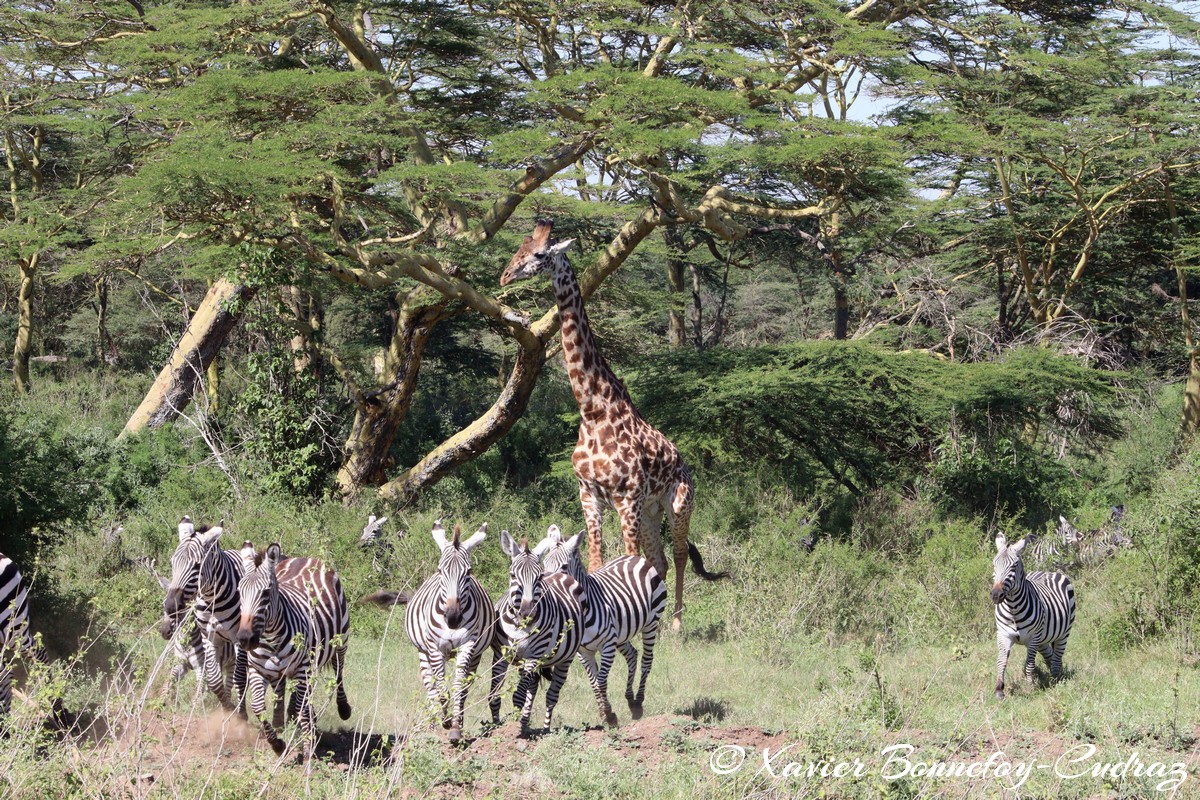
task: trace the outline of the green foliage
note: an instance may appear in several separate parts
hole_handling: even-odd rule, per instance
[[[1111,377],[1044,349],[1019,350],[996,362],[969,364],[938,361],[922,353],[892,353],[863,343],[824,343],[680,355],[657,359],[653,367],[634,376],[633,385],[643,409],[703,464],[730,466],[768,452],[792,484],[810,491],[838,485],[852,495],[889,483],[912,484],[928,474],[935,490],[975,511],[1006,513],[1027,509],[1039,520],[1071,499],[1074,476],[1062,456],[1071,452],[1086,458],[1098,443],[1114,438],[1120,430]]]

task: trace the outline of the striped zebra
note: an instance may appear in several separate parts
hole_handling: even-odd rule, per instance
[[[236,708],[240,715],[245,716],[246,656],[236,641],[240,611],[238,584],[242,576],[242,560],[238,550],[221,550],[219,546],[223,530],[221,526],[196,528],[186,514],[178,525],[178,544],[171,557],[172,574],[163,603],[164,617],[160,625],[160,632],[164,639],[176,639],[176,652],[187,656],[190,666],[197,635],[203,650],[202,670],[196,670],[226,709]],[[190,609],[194,617],[194,631],[185,642],[175,633]],[[173,681],[187,670],[178,662],[172,672]]]
[[[160,630],[171,642],[175,663],[162,689],[161,698],[167,699],[186,673],[190,670],[195,671],[197,678],[196,695],[193,702],[198,702],[206,685],[201,677],[204,673],[205,652],[200,628],[195,624],[189,612],[191,611],[190,600],[185,600],[185,604],[180,604],[180,612],[173,616],[165,616],[160,623]],[[143,567],[154,577],[164,592],[170,587],[170,580],[157,572],[152,557],[133,558],[134,563]]]
[[[1026,574],[1020,557],[1025,545],[1024,538],[1009,547],[1002,532],[996,539],[997,554],[994,559],[994,571],[991,598],[996,605],[996,619],[998,654],[997,662],[998,678],[995,689],[997,698],[1004,698],[1004,676],[1010,652],[1014,643],[1024,644],[1027,649],[1025,671],[1026,681],[1033,682],[1036,655],[1040,650],[1055,679],[1062,675],[1062,660],[1076,612],[1074,592],[1070,579],[1062,573],[1034,571]]]
[[[421,675],[435,714],[440,716],[443,727],[449,729],[449,740],[457,744],[461,739],[469,677],[476,672],[482,655],[492,644],[496,618],[495,609],[488,594],[472,573],[470,554],[486,537],[486,522],[467,541],[460,541],[461,528],[456,524],[448,541],[440,519],[433,525],[432,536],[441,553],[437,571],[424,581],[411,598],[392,592],[377,592],[364,600],[383,604],[407,603],[405,622],[408,637],[418,651]],[[448,695],[445,684],[446,662],[452,657],[456,660],[453,684]]]
[[[240,603],[239,642],[248,655],[247,693],[252,711],[259,717],[264,734],[277,756],[286,749],[275,728],[282,727],[284,687],[291,681],[290,716],[299,718],[305,743],[305,761],[311,758],[316,742],[316,723],[310,697],[310,676],[331,661],[335,672],[338,714],[343,721],[350,717],[351,707],[346,696],[343,673],[349,629],[349,614],[339,576],[316,558],[283,558],[276,543],[257,554],[251,542],[245,542],[240,552],[244,573],[239,585]],[[266,690],[268,683],[275,691],[274,725],[265,718]]]
[[[550,728],[553,713],[570,665],[579,647],[584,632],[583,589],[575,579],[564,573],[544,575],[542,560],[548,545],[544,541],[532,550],[524,540],[519,544],[505,531],[501,531],[501,550],[511,558],[509,589],[498,605],[496,634],[493,640],[493,662],[489,703],[494,723],[499,724],[500,690],[511,663],[520,667],[521,675],[513,704],[521,706],[521,731],[526,734],[540,678],[547,678],[545,728]]]
[[[545,541],[549,544],[542,566],[546,573],[566,573],[580,583],[584,594],[584,630],[578,656],[592,682],[601,713],[608,724],[615,725],[617,720],[609,705],[607,693],[608,677],[619,648],[627,664],[628,672],[625,697],[633,719],[641,719],[646,685],[653,661],[653,651],[658,633],[659,622],[667,602],[667,588],[654,566],[646,559],[636,556],[625,556],[613,559],[591,574],[587,573],[579,554],[580,549],[586,542],[587,530],[564,540],[557,525],[551,525]],[[630,641],[640,633],[642,639],[641,676],[636,695],[633,689],[637,672],[638,654]],[[597,653],[600,657],[598,670],[596,662]]]
[[[7,717],[11,707],[12,693],[11,661],[20,653],[41,663],[48,663],[45,651],[35,640],[30,628],[28,606],[28,587],[15,563],[0,552],[0,722]]]

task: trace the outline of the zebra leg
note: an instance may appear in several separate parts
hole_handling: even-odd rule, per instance
[[[545,729],[550,730],[553,711],[558,701],[559,695],[566,679],[570,665],[569,661],[553,668],[546,696]],[[611,711],[607,712],[612,716],[611,724],[616,725],[615,715]]]
[[[445,670],[446,662],[445,656],[439,650],[427,655],[430,672],[432,688],[430,692],[430,697],[434,707],[434,712],[440,715],[441,724],[444,729],[449,729],[451,725],[450,712],[450,699],[446,684]]]
[[[312,759],[317,741],[317,733],[315,721],[315,713],[311,703],[309,679],[306,671],[301,670],[293,677],[292,692],[292,697],[299,723],[301,736],[303,740],[303,759],[306,763]]]
[[[493,724],[500,725],[500,709],[501,705],[500,690],[506,676],[509,666],[508,661],[503,658],[500,649],[493,647],[493,660],[488,702],[492,717]]]
[[[462,730],[464,719],[464,708],[467,691],[468,676],[475,671],[481,658],[481,653],[476,651],[477,642],[471,641],[463,645],[457,654],[452,691],[452,716],[449,737],[450,743],[458,743],[462,737]]]
[[[252,712],[259,718],[262,731],[272,749],[277,755],[282,755],[284,748],[284,744],[279,738],[274,727],[266,716],[266,699],[267,681],[264,675],[255,670],[250,670],[247,681],[247,691]]]
[[[334,650],[332,656],[333,664],[335,671],[337,704],[339,719],[348,720],[351,715],[352,711],[344,685],[344,664],[346,648],[342,647]]]
[[[203,640],[204,660],[203,675],[208,688],[217,696],[223,708],[229,711],[233,708],[222,667],[221,656],[216,643],[206,635]]]
[[[593,690],[601,716],[607,725],[615,727],[618,723],[618,719],[612,709],[607,697],[606,686],[601,683],[600,669],[597,664],[594,652],[580,648],[575,655],[583,666]],[[550,694],[548,689],[547,700],[549,705]]]
[[[0,724],[3,724],[3,720],[7,717],[11,710],[12,688],[12,677],[11,670],[6,661],[1,647],[0,650]]]
[[[1027,647],[1027,654],[1025,666],[1025,679],[1027,684],[1033,685],[1036,669],[1036,658],[1037,654],[1041,648],[1041,644],[1036,642],[1030,641]]]
[[[247,672],[248,667],[246,651],[240,645],[234,645],[234,661],[233,682],[234,692],[236,696],[236,712],[241,719],[247,719],[246,702]]]
[[[649,675],[652,669],[658,630],[658,622],[657,617],[647,628],[643,630],[640,675],[638,691],[636,697],[636,710],[631,705],[631,710],[635,712],[635,719],[640,718],[642,714],[642,707]],[[631,645],[629,651],[624,653],[627,659],[634,652]]]
[[[283,728],[285,724],[285,707],[289,718],[295,718],[295,694],[293,690],[292,701],[290,706],[285,705],[286,679],[281,678],[271,683],[274,695],[273,714],[273,725],[277,728]]]
[[[522,676],[517,690],[523,698],[521,717],[521,734],[525,736],[528,732],[529,722],[540,679],[536,661],[529,659],[522,666]]]
[[[1061,641],[1054,644],[1051,649],[1052,657],[1049,662],[1052,677],[1057,680],[1062,678],[1063,672],[1063,657],[1065,653],[1066,641]]]
[[[1002,633],[998,632],[997,637],[998,652],[997,663],[998,676],[995,688],[996,697],[1000,700],[1004,698],[1005,683],[1004,678],[1007,664],[1014,641]]]

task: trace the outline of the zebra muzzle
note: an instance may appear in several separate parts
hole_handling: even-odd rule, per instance
[[[463,621],[463,617],[460,604],[456,601],[447,601],[445,609],[445,618],[447,623],[452,629],[456,629],[460,627]]]
[[[172,618],[168,616],[164,616],[159,623],[159,632],[163,638],[169,640],[172,636],[176,628],[176,624]]]
[[[991,598],[993,603],[998,605],[1003,600],[1005,592],[1004,589],[1003,584],[997,583],[993,585],[991,592]]]

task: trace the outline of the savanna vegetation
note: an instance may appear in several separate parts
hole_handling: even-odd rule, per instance
[[[0,356],[12,374],[0,389],[0,547],[33,582],[33,621],[53,660],[26,666],[0,757],[0,797],[484,797],[1093,797],[1200,796],[1200,537],[1200,363],[1192,318],[1200,237],[1197,12],[1188,4],[1149,2],[640,1],[407,2],[48,0],[10,4],[0,16],[1,127],[7,190],[0,206]],[[472,687],[464,748],[450,748],[429,713],[400,614],[354,602],[379,588],[413,590],[436,565],[432,521],[488,523],[494,536],[475,552],[476,574],[495,598],[507,583],[500,529],[537,540],[551,523],[573,532],[583,525],[570,458],[579,416],[559,355],[557,312],[544,280],[499,287],[500,271],[540,217],[566,238],[602,351],[647,419],[679,445],[697,479],[691,538],[730,581],[687,583],[683,633],[661,636],[642,720],[633,723],[610,687],[622,726],[604,730],[581,674],[573,670],[551,732],[520,740],[513,722],[487,733],[485,691]],[[159,697],[172,656],[156,630],[163,596],[147,565],[165,574],[182,514],[226,528],[226,547],[274,542],[335,567],[351,601],[350,722],[339,721],[319,683],[321,745],[311,766],[280,758],[187,679],[173,696]],[[1062,681],[1020,682],[1021,647],[1008,667],[1012,696],[996,701],[991,559],[996,532],[1029,540],[1028,565],[1069,572],[1080,604]],[[882,748],[911,743],[916,760],[1054,762],[1095,747],[1095,763],[1183,763],[1187,779],[1160,792],[1161,776],[1036,770],[1017,791],[1011,777],[882,778]],[[802,764],[865,760],[862,777],[780,777],[759,769],[764,746]],[[749,753],[745,768],[726,772],[709,761],[738,747]],[[389,517],[372,545],[358,541],[369,514]],[[607,552],[621,552],[614,519],[607,520]],[[57,726],[45,721],[57,699],[68,711]],[[1084,533],[1067,541],[1060,515]]]

